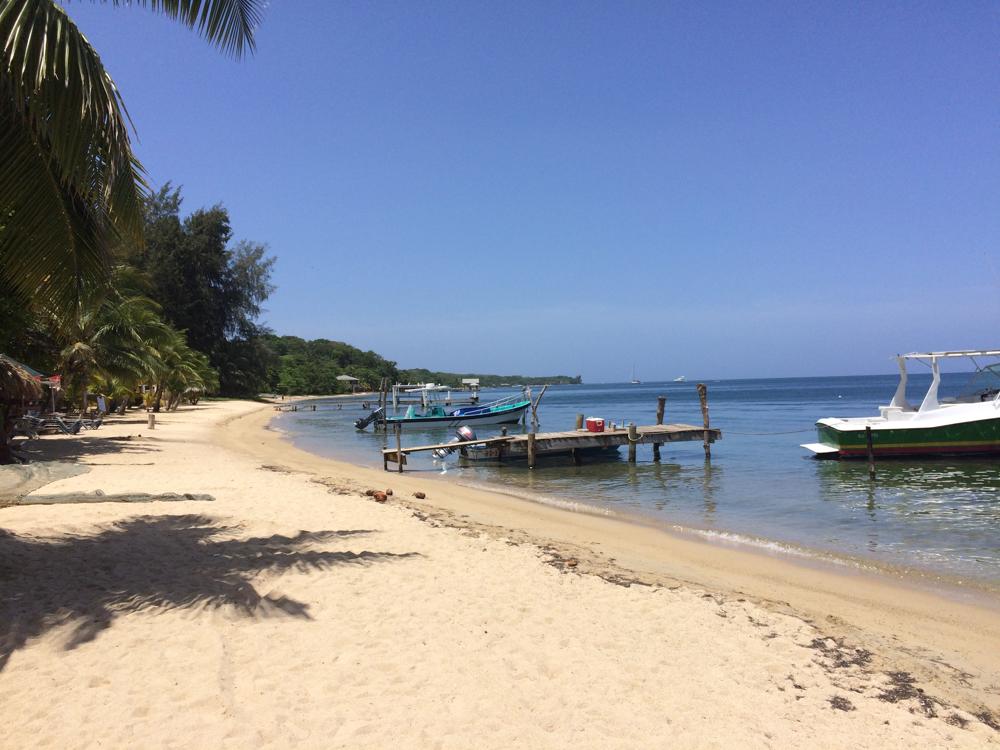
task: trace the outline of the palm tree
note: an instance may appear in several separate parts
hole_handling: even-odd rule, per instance
[[[0,0],[0,274],[26,299],[38,301],[65,314],[82,303],[83,287],[107,282],[112,247],[118,240],[142,241],[142,196],[147,192],[141,166],[132,151],[129,134],[130,124],[121,95],[90,44],[56,0]],[[263,0],[103,0],[118,5],[137,4],[163,14],[193,29],[236,59],[254,49],[254,31],[261,18]]]
[[[157,348],[159,356],[155,374],[155,385],[152,406],[154,412],[160,411],[162,397],[165,393],[169,394],[167,410],[175,409],[188,389],[195,389],[201,392],[218,390],[218,375],[211,366],[207,356],[189,347],[185,333],[171,329],[165,340],[159,343]]]
[[[87,390],[92,376],[98,374],[104,377],[133,382],[152,377],[159,366],[159,347],[169,341],[173,331],[159,316],[159,309],[155,302],[142,296],[125,296],[112,292],[85,305],[67,322],[63,319],[56,327],[56,336],[62,346],[60,353],[61,372],[78,387],[81,399],[81,412],[86,410]]]

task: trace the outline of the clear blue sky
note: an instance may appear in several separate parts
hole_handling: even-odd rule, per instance
[[[186,211],[221,201],[229,208],[236,236],[268,243],[278,259],[266,320],[278,333],[337,339],[375,350],[407,367],[525,374],[578,373],[591,382],[627,380],[634,362],[643,380],[894,372],[894,351],[1000,346],[1000,7],[995,3],[340,2],[275,0],[265,13],[255,57],[235,63],[193,33],[141,9],[67,4],[121,88],[138,132],[137,150],[153,181],[183,185]]]

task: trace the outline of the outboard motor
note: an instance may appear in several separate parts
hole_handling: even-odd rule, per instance
[[[455,443],[475,440],[476,436],[475,432],[467,426],[461,426],[455,432],[455,436],[449,443]],[[457,449],[452,447],[450,448],[439,448],[431,453],[436,458],[443,459],[454,452]]]
[[[382,407],[378,408],[365,417],[357,419],[354,424],[358,430],[364,430],[368,425],[377,420],[384,420],[384,412]]]

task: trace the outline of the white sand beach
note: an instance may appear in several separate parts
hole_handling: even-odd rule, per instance
[[[78,462],[89,471],[48,483],[0,514],[0,747],[617,748],[672,747],[975,748],[1000,746],[1000,611],[995,602],[944,596],[885,576],[831,571],[773,556],[692,540],[614,519],[581,514],[420,476],[368,470],[307,455],[263,428],[274,412],[264,404],[212,401],[160,415],[154,432],[138,414],[77,437],[46,437],[34,444],[31,454]],[[213,498],[107,502],[131,493],[186,493]],[[362,494],[368,488],[394,490],[384,505]],[[75,494],[88,502],[34,504]]]

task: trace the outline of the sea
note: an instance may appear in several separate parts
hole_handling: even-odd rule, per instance
[[[717,542],[855,568],[883,569],[929,581],[1000,592],[1000,459],[879,460],[875,480],[870,480],[866,461],[817,460],[799,444],[816,441],[814,423],[821,417],[871,416],[892,398],[898,379],[892,375],[762,379],[706,380],[711,425],[723,432],[707,461],[700,442],[663,444],[660,461],[654,463],[651,446],[639,446],[636,464],[627,463],[627,451],[577,466],[567,457],[543,459],[530,471],[523,462],[498,465],[465,462],[456,454],[440,461],[427,454],[411,454],[406,469],[578,511],[626,517]],[[695,380],[684,382],[617,383],[549,386],[538,407],[538,432],[573,429],[578,413],[621,424],[654,424],[658,396],[666,396],[666,423],[703,424]],[[354,420],[366,413],[362,399],[314,400],[316,409],[277,414],[272,424],[297,446],[311,453],[377,468],[388,436],[355,430]],[[970,387],[971,374],[944,373],[939,397],[957,396]],[[438,431],[403,433],[404,446],[446,442],[452,435]],[[918,405],[930,382],[929,374],[910,374],[907,399]],[[513,393],[512,389],[483,390],[481,403]],[[479,428],[477,437],[497,436],[500,428]]]

